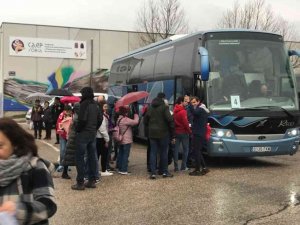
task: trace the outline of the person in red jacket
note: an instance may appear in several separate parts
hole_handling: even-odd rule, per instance
[[[188,153],[189,151],[189,135],[192,133],[190,128],[189,123],[187,116],[187,112],[185,108],[187,103],[184,101],[184,97],[181,96],[177,98],[175,107],[174,108],[173,114],[175,125],[175,130],[176,138],[174,154],[174,172],[178,171],[178,156],[180,145],[181,144],[182,144],[183,152],[182,161],[181,165],[180,170],[184,171],[189,169],[186,166]]]

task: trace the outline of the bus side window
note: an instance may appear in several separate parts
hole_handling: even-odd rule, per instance
[[[128,62],[124,63],[115,63],[112,67],[110,73],[110,77],[111,83],[122,84],[126,84],[127,78]]]
[[[159,78],[169,77],[171,74],[172,66],[174,51],[174,46],[173,46],[163,49],[159,50],[158,54],[157,54],[155,66],[155,71],[154,73],[155,79],[161,79]]]
[[[176,46],[172,70],[172,74],[175,76],[175,75],[186,76],[190,76],[192,70],[192,66],[194,54],[194,52],[193,50],[195,45],[194,41],[192,42],[188,42],[181,45]],[[200,57],[198,56],[197,56],[198,58]]]
[[[156,53],[150,53],[150,54],[143,57],[143,59],[141,59],[141,66],[140,70],[139,77],[140,82],[145,81],[151,81],[153,80],[154,66],[156,55]]]

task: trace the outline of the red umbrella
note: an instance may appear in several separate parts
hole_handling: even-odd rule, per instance
[[[115,108],[117,112],[119,109],[119,107],[128,105],[132,103],[140,100],[148,96],[149,94],[148,92],[144,91],[140,91],[136,92],[131,92],[127,94],[122,97],[115,103]]]
[[[61,98],[60,101],[60,102],[64,104],[73,103],[80,102],[81,99],[79,97],[75,96],[65,96]]]

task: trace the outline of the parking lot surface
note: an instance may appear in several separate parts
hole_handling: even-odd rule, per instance
[[[83,191],[75,191],[70,188],[75,181],[76,169],[72,166],[70,174],[73,180],[64,180],[60,178],[54,178],[58,210],[54,217],[49,220],[51,225],[67,225],[71,224],[82,225],[100,225],[137,224],[151,225],[158,224],[162,225],[177,224],[233,225],[238,224],[300,224],[300,178],[299,174],[300,168],[300,152],[293,156],[262,157],[243,159],[225,159],[221,160],[213,159],[208,160],[210,171],[207,175],[200,177],[192,177],[186,172],[173,173],[173,164],[169,166],[170,171],[174,174],[174,178],[165,178],[159,177],[155,180],[149,180],[146,168],[146,146],[139,144],[133,144],[129,162],[129,169],[132,173],[127,176],[116,174],[109,177],[103,177],[96,189],[87,189]],[[49,141],[37,140],[41,156],[56,162],[58,155],[58,145],[54,145],[54,140]]]

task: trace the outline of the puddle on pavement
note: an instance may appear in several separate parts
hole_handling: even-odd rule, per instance
[[[295,206],[300,204],[300,195],[297,194],[299,193],[292,191],[290,193],[290,205]]]

